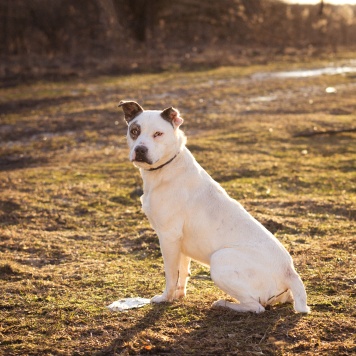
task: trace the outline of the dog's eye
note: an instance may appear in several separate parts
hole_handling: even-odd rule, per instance
[[[163,135],[163,133],[161,132],[155,132],[153,136],[155,138]]]

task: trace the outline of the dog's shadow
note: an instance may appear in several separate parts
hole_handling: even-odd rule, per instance
[[[169,303],[163,303],[161,304],[152,304],[151,309],[147,312],[143,318],[139,320],[130,328],[124,329],[126,330],[121,330],[119,336],[112,341],[110,345],[99,351],[94,354],[97,356],[112,355],[131,354],[135,354],[129,342],[132,340],[143,331],[152,328],[163,316],[166,312],[169,307]],[[140,353],[147,353],[148,349],[143,349]],[[127,349],[127,353],[123,352]],[[129,352],[128,349],[132,349]]]
[[[189,307],[183,302],[177,302],[172,304],[166,304],[152,305],[144,317],[130,328],[121,331],[118,337],[113,340],[110,345],[96,353],[96,356],[126,354],[182,355],[189,354],[201,355],[236,354],[275,354],[289,344],[294,344],[297,352],[298,344],[298,334],[293,331],[304,316],[293,312],[293,307],[288,305],[276,306],[272,309],[260,314],[246,313],[239,313],[229,310],[222,309],[200,308],[197,314],[197,308]],[[193,317],[178,321],[175,316],[183,307],[187,316],[191,315]],[[159,326],[159,321],[165,318],[165,326]],[[148,337],[146,331],[150,332]]]

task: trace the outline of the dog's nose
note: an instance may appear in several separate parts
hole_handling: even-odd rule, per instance
[[[143,146],[137,146],[135,149],[136,156],[135,160],[138,161],[146,161],[147,159],[147,157],[146,156],[148,151],[147,147]]]
[[[147,147],[143,146],[137,146],[135,149],[136,154],[144,155],[146,154],[148,150]]]

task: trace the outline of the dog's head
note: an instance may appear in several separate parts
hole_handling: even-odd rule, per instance
[[[165,109],[161,111],[157,110],[145,110],[137,103],[133,101],[121,101],[119,105],[123,109],[126,121],[128,125],[127,138],[130,151],[130,159],[137,167],[145,169],[153,169],[158,167],[177,155],[183,147],[185,143],[185,138],[184,134],[179,128],[183,121],[178,111],[172,107]]]

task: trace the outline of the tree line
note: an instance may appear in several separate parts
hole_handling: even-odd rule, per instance
[[[318,6],[287,5],[275,0],[221,0],[217,1],[199,0],[83,0],[76,1],[66,0],[1,0],[0,5],[0,20],[2,29],[0,33],[0,51],[4,55],[46,54],[112,51],[124,48],[144,45],[159,48],[199,44],[250,44],[268,46],[292,45],[297,46],[336,44],[343,45],[356,44],[356,35],[355,6],[336,7],[324,4],[322,14]]]

